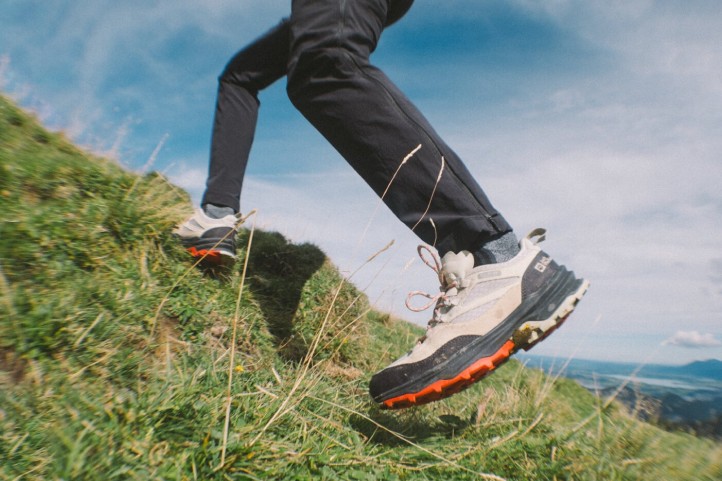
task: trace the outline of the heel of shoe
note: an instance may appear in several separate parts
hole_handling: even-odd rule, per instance
[[[563,300],[549,317],[543,320],[526,322],[517,329],[511,337],[517,349],[523,349],[527,351],[546,338],[564,323],[589,288],[590,283],[582,278],[576,281],[576,289]]]

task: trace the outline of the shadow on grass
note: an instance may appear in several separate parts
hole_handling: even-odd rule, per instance
[[[463,419],[455,415],[443,415],[436,417],[430,417],[422,412],[414,409],[405,412],[395,411],[384,411],[372,406],[365,415],[369,418],[353,414],[350,419],[350,423],[354,429],[368,438],[369,442],[391,447],[408,445],[408,442],[400,438],[400,435],[407,440],[415,443],[427,440],[440,438],[449,439],[459,434],[474,423],[473,417],[469,419]]]
[[[293,322],[305,283],[321,268],[327,256],[317,247],[311,244],[294,245],[289,243],[287,239],[280,233],[255,231],[248,267],[249,288],[260,307],[268,324],[269,331],[275,338],[277,345],[281,346],[289,340],[294,333]],[[242,231],[239,245],[246,245],[248,233]]]

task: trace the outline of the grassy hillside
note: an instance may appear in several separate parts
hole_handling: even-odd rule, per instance
[[[686,434],[668,433],[631,419],[612,403],[602,403],[573,382],[549,378],[512,360],[483,382],[448,400],[401,412],[378,411],[365,391],[371,374],[405,351],[419,335],[419,329],[371,310],[365,297],[342,279],[330,261],[313,245],[292,245],[278,234],[245,230],[239,236],[240,262],[229,272],[212,275],[194,268],[169,231],[191,208],[187,195],[156,174],[138,176],[74,147],[60,135],[49,133],[6,99],[0,101],[0,479],[83,480],[375,479],[648,480],[722,480],[722,447]]]

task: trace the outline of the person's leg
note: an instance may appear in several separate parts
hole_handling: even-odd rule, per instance
[[[408,353],[370,378],[369,391],[375,401],[388,409],[421,404],[446,397],[482,378],[520,349],[529,349],[564,322],[589,285],[555,262],[534,243],[544,232],[536,231],[521,241],[521,246],[502,253],[502,263],[488,245],[509,242],[512,230],[491,204],[456,154],[446,145],[410,101],[368,60],[388,19],[388,0],[294,0],[291,19],[291,43],[287,90],[292,102],[384,200],[394,213],[426,242],[435,245],[443,257],[432,264],[441,282],[441,293],[429,297],[436,306],[424,337]],[[399,169],[402,159],[419,144],[422,148]],[[481,256],[470,255],[483,246]]]
[[[387,20],[389,0],[293,0],[290,24],[290,50],[287,91],[292,102],[327,139],[385,202],[396,215],[424,241],[435,246],[441,254],[463,250],[475,251],[482,245],[512,231],[511,227],[495,209],[455,152],[448,147],[419,111],[383,73],[369,63],[369,57],[375,48]],[[401,161],[420,143],[421,149],[400,168]],[[399,3],[391,0],[396,11]]]
[[[206,209],[213,211],[215,206],[239,212],[240,208],[240,196],[247,163],[255,131],[259,105],[258,92],[285,75],[288,61],[289,35],[289,21],[285,20],[235,55],[228,64],[220,77],[212,137],[209,170],[205,193],[202,202]]]
[[[288,21],[284,21],[269,32],[236,54],[228,64],[220,77],[212,139],[210,162],[205,194],[198,210],[174,231],[190,254],[208,264],[221,264],[232,263],[236,256],[236,227],[238,220],[235,214],[240,211],[240,197],[243,180],[256,125],[259,103],[257,96],[258,92],[286,74],[289,39]]]

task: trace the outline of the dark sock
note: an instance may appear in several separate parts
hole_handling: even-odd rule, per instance
[[[513,231],[507,233],[500,237],[484,244],[476,251],[473,253],[475,261],[475,265],[480,265],[498,263],[504,262],[509,260],[516,256],[520,250],[517,238]]]
[[[202,207],[205,213],[208,217],[215,219],[220,219],[229,215],[234,215],[235,213],[234,209],[230,207],[214,205],[215,204],[206,204]]]

